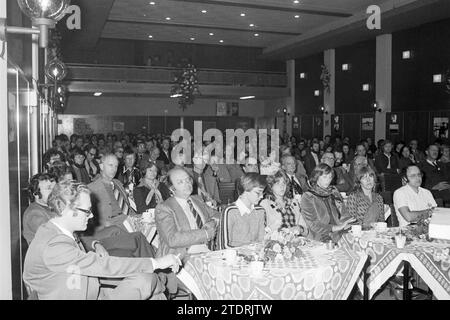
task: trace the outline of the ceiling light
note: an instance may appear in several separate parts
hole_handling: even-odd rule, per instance
[[[342,64],[342,70],[344,71],[348,71],[350,67],[350,65],[348,64]]]
[[[239,98],[241,99],[239,100],[244,100],[253,99],[256,97],[254,96],[244,96]]]
[[[202,10],[201,12],[205,14],[206,12],[207,14],[207,10]]]
[[[154,37],[151,35],[147,36],[151,39]]]
[[[183,95],[181,94],[174,94],[169,97],[174,98],[180,97]]]
[[[442,74],[437,74],[433,75],[433,83],[441,83],[442,81]]]
[[[300,72],[300,79],[306,79],[306,73],[302,72],[301,74]]]
[[[214,33],[210,32],[212,33],[209,33],[210,36],[214,36]]]
[[[196,39],[193,37],[191,37],[190,40],[193,41]]]
[[[169,21],[170,20],[172,19],[169,17],[164,18]]]
[[[98,97],[102,95],[102,92],[98,92],[94,93],[94,96]]]
[[[301,17],[299,15],[295,15],[294,18],[299,19]]]
[[[222,43],[225,41],[223,40],[218,41],[221,43]]]
[[[151,1],[153,2],[149,2],[150,5],[155,5],[155,2]]]
[[[255,37],[259,37],[259,34],[257,33],[254,34]]]
[[[314,92],[314,96],[320,96],[320,90],[315,90]]]
[[[301,2],[298,0],[293,1],[294,4],[299,4]]]
[[[245,17],[247,15],[245,13],[241,13],[240,15],[241,17]]]
[[[249,24],[250,27],[254,27],[256,26],[252,23],[253,24]]]
[[[362,89],[364,91],[369,91],[370,89],[370,85],[368,84],[363,84]]]

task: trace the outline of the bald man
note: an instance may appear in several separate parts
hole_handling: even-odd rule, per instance
[[[155,214],[156,224],[160,239],[160,243],[157,254],[159,256],[163,256],[169,253],[180,253],[182,257],[187,253],[194,253],[208,251],[208,243],[214,240],[217,222],[219,218],[219,213],[206,205],[204,201],[198,195],[192,195],[193,189],[193,178],[182,168],[177,167],[169,171],[168,176],[168,186],[171,191],[173,196],[157,206]]]

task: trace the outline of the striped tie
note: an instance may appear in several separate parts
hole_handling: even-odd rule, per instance
[[[116,200],[118,204],[121,209],[122,214],[127,215],[129,214],[129,206],[122,193],[116,186],[114,183],[115,182],[112,182],[112,186],[114,197]]]
[[[194,217],[195,218],[198,229],[202,229],[203,226],[203,222],[199,214],[194,207],[192,202],[189,198],[187,201],[190,208],[190,210]]]

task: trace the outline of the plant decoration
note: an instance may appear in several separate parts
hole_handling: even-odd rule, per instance
[[[325,91],[329,92],[330,90],[330,86],[331,76],[329,71],[326,65],[322,65],[321,68],[322,70],[320,78],[321,80]]]
[[[186,64],[188,65],[175,75],[174,81],[174,85],[172,86],[171,95],[174,97],[178,97],[178,101],[180,108],[184,111],[188,106],[193,104],[197,95],[201,95],[200,94],[198,83],[198,74],[197,70],[195,66],[191,64]]]
[[[269,262],[273,262],[278,263],[294,261],[298,260],[305,256],[303,252],[302,253],[301,247],[306,246],[310,242],[307,238],[299,237],[296,233],[291,231],[288,229],[280,229],[282,230],[273,232],[266,236],[265,240],[264,253],[264,261]]]

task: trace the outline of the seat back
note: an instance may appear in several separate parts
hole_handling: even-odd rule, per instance
[[[233,182],[220,182],[218,186],[219,188],[219,193],[221,201],[224,204],[232,203],[236,200],[235,183]]]
[[[402,176],[399,174],[384,174],[382,178],[381,179],[382,191],[385,192],[393,192],[401,187],[402,187]]]

